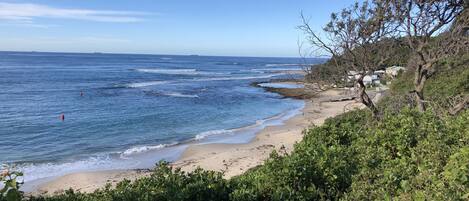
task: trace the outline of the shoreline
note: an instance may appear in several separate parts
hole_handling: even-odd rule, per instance
[[[223,171],[226,179],[243,173],[249,169],[262,164],[270,155],[273,150],[290,153],[293,149],[295,143],[302,140],[304,129],[316,125],[320,125],[328,118],[343,113],[345,107],[349,106],[353,107],[360,106],[353,101],[331,102],[322,102],[322,98],[335,96],[338,91],[328,91],[323,93],[320,97],[316,98],[311,101],[305,100],[305,106],[299,114],[287,120],[281,125],[269,126],[260,131],[251,142],[244,144],[217,144],[195,145],[190,146],[186,149],[181,158],[172,164],[174,167],[178,167],[187,172],[192,171],[198,167],[208,170]]]
[[[250,142],[241,144],[232,144],[220,143],[202,144],[190,143],[179,158],[170,164],[172,167],[180,168],[185,172],[191,171],[199,167],[209,170],[222,171],[225,173],[225,178],[229,178],[241,174],[247,170],[263,163],[274,149],[278,151],[281,149],[287,152],[292,152],[294,144],[302,139],[303,136],[302,131],[312,125],[320,125],[328,118],[344,112],[344,108],[349,105],[356,101],[329,102],[323,102],[322,99],[337,96],[342,92],[339,90],[329,90],[318,94],[310,100],[304,100],[305,104],[300,113],[286,120],[280,125],[267,126],[260,131],[256,133],[254,138]],[[83,192],[90,192],[103,187],[108,183],[114,184],[125,179],[133,180],[139,178],[149,175],[150,171],[146,169],[142,170],[111,170],[84,172],[73,173],[58,177],[36,185],[32,185],[30,194],[36,195],[41,194],[46,194],[61,193],[70,188]]]

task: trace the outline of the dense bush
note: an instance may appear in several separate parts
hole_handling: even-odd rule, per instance
[[[354,111],[326,121],[323,126],[312,128],[306,131],[303,141],[295,145],[295,151],[286,156],[280,156],[274,152],[269,160],[262,166],[254,170],[248,172],[232,180],[234,191],[230,197],[234,200],[307,200],[330,199],[334,200],[340,197],[349,187],[352,181],[352,177],[357,171],[357,152],[351,144],[360,136],[363,126],[366,122],[368,115],[363,116],[364,111]]]
[[[469,145],[467,139],[469,135],[467,123],[469,119],[469,112],[466,112],[456,119],[450,117],[442,119],[431,112],[419,113],[413,110],[406,109],[398,115],[388,115],[374,126],[370,128],[356,145],[364,150],[359,152],[360,164],[360,173],[354,176],[352,186],[346,197],[347,200],[383,200],[391,198],[399,198],[399,200],[455,200],[460,198],[448,192],[445,186],[450,185],[443,177],[444,169],[450,157],[460,149]],[[469,186],[465,186],[467,191]]]
[[[22,196],[22,192],[19,190],[21,185],[23,184],[22,182],[18,180],[18,177],[22,177],[24,175],[20,172],[10,170],[9,167],[4,167],[1,169],[3,169],[0,173],[0,201],[13,201],[20,200]]]
[[[152,201],[150,200],[197,201],[217,201],[228,200],[229,192],[228,182],[222,178],[222,173],[198,169],[190,173],[186,173],[178,169],[174,169],[164,162],[160,162],[154,170],[151,176],[140,179],[133,182],[126,180],[119,183],[115,188],[107,187],[89,194],[78,193],[70,190],[61,195],[50,197],[33,197],[29,200],[40,201],[57,201],[64,200],[68,201],[77,200],[100,201],[109,201],[113,200],[118,201],[131,200]]]

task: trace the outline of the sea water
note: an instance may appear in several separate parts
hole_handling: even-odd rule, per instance
[[[159,160],[176,160],[189,143],[245,143],[252,139],[256,133],[266,126],[280,124],[300,111],[304,103],[298,100],[286,99],[277,94],[268,92],[249,84],[277,78],[293,78],[301,76],[284,72],[290,70],[298,70],[304,63],[304,59],[286,58],[223,57],[156,55],[52,53],[29,52],[0,52],[0,164],[9,164],[25,172],[25,182],[58,176],[73,172],[116,169],[147,168],[151,167]],[[307,60],[312,64],[322,60]]]

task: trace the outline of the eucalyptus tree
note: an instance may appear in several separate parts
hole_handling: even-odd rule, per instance
[[[391,12],[389,1],[374,0],[361,3],[356,3],[352,6],[344,9],[339,13],[332,13],[330,21],[323,28],[321,32],[314,30],[310,25],[308,20],[302,15],[303,23],[300,27],[305,33],[313,51],[319,52],[318,54],[327,53],[331,58],[329,67],[334,68],[332,76],[338,77],[334,80],[342,80],[347,79],[353,73],[353,81],[356,88],[357,95],[361,102],[372,111],[373,115],[377,116],[379,112],[376,106],[366,91],[367,87],[364,82],[365,75],[370,75],[376,70],[383,67],[383,64],[393,56],[389,53],[387,45],[393,45],[397,43],[387,43],[386,41],[394,36],[397,25],[389,13]]]
[[[414,70],[414,90],[410,92],[415,93],[415,99],[417,106],[420,111],[425,111],[426,108],[425,103],[424,88],[426,81],[434,75],[437,71],[436,64],[442,59],[449,56],[457,54],[458,52],[467,51],[468,44],[467,29],[467,11],[464,10],[464,0],[391,0],[391,15],[400,25],[398,29],[402,36],[407,40],[406,45],[410,48],[414,55],[407,65]],[[464,11],[466,14],[458,20],[460,21],[457,26],[450,26]]]

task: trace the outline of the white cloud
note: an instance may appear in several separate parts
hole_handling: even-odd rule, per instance
[[[80,9],[58,8],[39,4],[21,3],[10,3],[0,2],[0,21],[12,23],[12,22],[22,24],[34,24],[34,20],[38,18],[72,19],[75,20],[83,20],[101,22],[129,23],[143,21],[143,16],[148,15],[148,13],[142,12],[125,11],[103,10]]]

